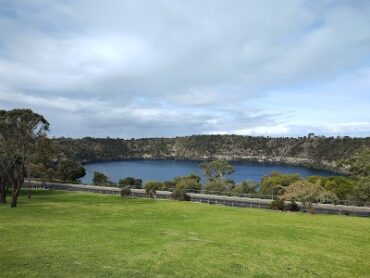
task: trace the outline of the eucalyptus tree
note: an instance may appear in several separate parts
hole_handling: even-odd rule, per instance
[[[1,170],[1,165],[6,162],[4,161],[3,163],[3,157],[4,159],[3,153],[1,147],[0,149],[0,203],[6,203],[6,196],[8,185],[6,180],[6,176],[4,172],[4,171]]]
[[[234,168],[230,163],[225,160],[212,160],[214,161],[207,162],[200,164],[200,168],[204,171],[204,173],[208,178],[211,181],[217,180],[224,181],[224,177],[233,173],[234,172]]]
[[[200,167],[203,171],[205,175],[208,179],[208,181],[205,185],[204,189],[208,191],[213,191],[217,192],[230,191],[234,188],[235,184],[229,180],[225,180],[225,176],[232,174],[234,171],[234,167],[230,163],[225,160],[212,160],[214,161],[207,162],[200,164]]]
[[[41,137],[45,136],[47,131],[49,130],[49,124],[43,116],[36,113],[29,109],[15,109],[10,111],[0,110],[0,149],[2,150],[2,154],[0,162],[0,172],[5,178],[11,188],[12,198],[11,203],[11,207],[16,207],[19,193],[27,175],[27,171],[29,164],[29,157],[32,146],[36,144],[37,140]]]
[[[333,203],[338,199],[336,195],[332,192],[328,191],[321,185],[319,180],[314,183],[303,179],[296,181],[291,184],[287,187],[286,187],[284,195],[283,194],[282,199],[293,201],[300,201],[309,213],[314,213],[314,203],[320,203],[318,202],[327,203]]]

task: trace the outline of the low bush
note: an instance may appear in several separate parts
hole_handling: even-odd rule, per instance
[[[151,190],[152,191],[155,192],[157,190],[164,190],[162,189],[163,187],[163,183],[162,183],[158,181],[157,181],[150,180],[146,182],[145,187],[146,193],[149,194]]]
[[[300,209],[296,202],[293,200],[288,204],[286,205],[286,209],[290,211],[300,211]]]
[[[176,183],[176,187],[177,189],[186,190],[201,190],[201,186],[200,183],[192,179],[182,179]]]
[[[127,197],[131,195],[131,190],[129,186],[125,186],[121,188],[121,192],[120,193],[121,197]]]
[[[189,197],[183,189],[176,188],[172,193],[171,196],[172,199],[180,201],[189,201],[190,199]]]
[[[175,182],[173,181],[164,181],[163,184],[166,189],[166,190],[175,188]]]
[[[225,190],[225,183],[223,181],[219,180],[214,180],[212,181],[208,181],[205,186],[204,188],[206,191],[219,192],[224,192]]]
[[[275,210],[279,210],[283,211],[286,210],[286,206],[285,205],[284,200],[275,200],[273,201],[272,201],[270,205],[270,209]]]
[[[148,197],[149,195],[149,198],[156,198],[156,191],[154,190],[151,190],[147,191],[147,193]]]
[[[246,180],[240,183],[235,186],[234,191],[235,193],[250,194],[255,193],[257,192],[258,184],[254,181],[250,180]]]
[[[142,181],[143,180],[132,177],[127,177],[123,179],[120,179],[118,184],[119,184],[120,187],[129,186],[131,187],[129,188],[134,188],[138,189],[142,188]]]
[[[284,203],[286,202],[282,199],[278,200],[275,200],[271,202],[270,209],[276,210],[287,211],[299,211],[300,209],[296,202],[293,200],[291,201],[287,204]]]
[[[99,186],[108,186],[106,187],[116,186],[110,179],[108,176],[103,173],[97,172],[95,170],[93,178],[93,184]]]

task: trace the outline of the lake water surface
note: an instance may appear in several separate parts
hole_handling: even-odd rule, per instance
[[[94,171],[102,172],[108,176],[113,181],[117,183],[119,179],[130,176],[142,179],[145,183],[146,180],[155,180],[162,181],[171,180],[177,176],[184,176],[193,173],[202,176],[202,172],[199,167],[200,161],[168,160],[124,160],[126,161],[106,162],[88,164],[84,166],[87,172],[86,176],[81,179],[82,183],[91,184]],[[233,174],[227,177],[237,182],[245,180],[253,180],[259,182],[262,176],[268,175],[273,171],[278,171],[284,173],[297,173],[304,177],[312,175],[319,175],[323,176],[336,175],[332,172],[323,170],[278,164],[274,164],[251,162],[237,162],[233,163],[235,170]]]

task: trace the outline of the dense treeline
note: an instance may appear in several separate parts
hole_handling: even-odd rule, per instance
[[[30,154],[29,165],[29,176],[35,179],[43,180],[48,181],[56,181],[77,182],[79,178],[83,177],[86,173],[84,167],[79,163],[70,158],[65,156],[63,152],[59,148],[53,141],[46,137],[41,137],[38,141],[32,150]]]
[[[83,163],[129,159],[144,159],[148,158],[157,159],[181,159],[204,160],[218,159],[235,160],[247,160],[271,162],[292,164],[329,169],[345,173],[354,161],[348,160],[364,149],[370,149],[370,138],[332,137],[321,137],[312,135],[298,138],[278,138],[225,135],[201,135],[187,137],[132,139],[128,140],[107,138],[94,138],[88,137],[81,139],[59,138],[53,140],[60,149],[66,156]]]

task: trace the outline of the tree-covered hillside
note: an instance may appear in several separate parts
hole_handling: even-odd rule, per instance
[[[370,137],[364,138],[338,137],[326,137],[312,136],[296,138],[279,138],[225,135],[199,135],[185,137],[132,139],[128,140],[107,138],[94,138],[88,137],[81,139],[59,138],[53,140],[66,156],[78,161],[85,163],[97,161],[106,161],[128,159],[181,159],[204,160],[214,159],[241,160],[251,160],[255,161],[284,163],[331,169],[345,172],[350,166],[342,163],[364,149],[370,149]]]

